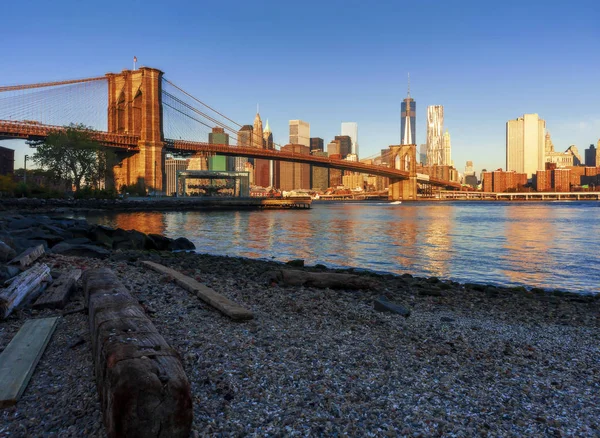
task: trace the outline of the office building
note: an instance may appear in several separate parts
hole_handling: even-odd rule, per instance
[[[245,125],[237,132],[237,147],[253,147],[253,126],[249,125]],[[246,171],[246,164],[248,161],[248,157],[234,157],[234,171]]]
[[[302,145],[306,146],[310,148],[310,124],[301,120],[289,120],[289,143],[295,145]]]
[[[427,165],[427,144],[421,144],[419,147],[419,152],[418,156],[419,158],[419,162],[423,165]]]
[[[271,184],[271,161],[263,159],[254,159],[253,174],[251,177],[251,184],[261,187],[269,187]],[[257,111],[253,126],[253,147],[259,149],[263,149],[267,148],[267,144],[269,141],[272,149],[273,138],[268,122],[263,133],[263,128],[262,121],[258,112]]]
[[[589,167],[595,167],[600,166],[600,139],[598,142],[598,147],[596,147],[591,143],[589,148],[585,150],[585,165]]]
[[[573,165],[576,166],[580,166],[584,164],[581,156],[576,146],[574,145],[570,145],[565,152],[565,154],[570,154],[573,158]]]
[[[506,125],[506,169],[521,173],[526,173],[529,178],[537,172],[535,171],[544,169],[546,140],[545,133],[546,124],[544,120],[539,118],[538,114],[527,114],[514,120],[508,121]]]
[[[177,193],[177,172],[187,170],[188,164],[188,159],[182,158],[176,158],[171,155],[165,155],[165,160],[166,191],[166,196],[175,196]]]
[[[351,153],[352,146],[352,142],[351,137],[350,137],[346,135],[343,135],[339,136],[335,136],[335,140],[340,142],[340,147],[340,152],[339,152],[343,160],[344,159]]]
[[[324,140],[321,138],[315,137],[317,138],[310,138],[310,148],[311,152],[321,150],[319,151],[324,151]]]
[[[331,158],[340,159],[341,157],[340,151],[341,149],[341,142],[338,140],[332,140],[327,146],[327,152],[329,157]]]
[[[225,171],[233,169],[233,158],[219,155],[212,155],[208,157],[208,169],[212,171]],[[208,137],[210,144],[218,144],[229,145],[229,134],[225,133],[223,128],[218,127],[214,127]]]
[[[444,163],[443,136],[443,129],[444,113],[442,105],[433,105],[427,107],[427,129],[426,133],[427,155],[427,165],[430,166],[447,164]]]
[[[301,190],[310,190],[311,178],[310,164],[306,164],[290,162],[280,162],[279,179],[279,187],[282,191]],[[287,144],[281,148],[281,152],[291,152],[297,154],[310,155],[310,147],[306,145],[294,144]]]
[[[8,148],[0,147],[0,175],[6,175],[14,173],[14,150]]]
[[[416,102],[410,97],[410,79],[409,77],[407,96],[403,101],[401,105],[401,145],[416,144]]]
[[[316,165],[311,165],[311,189],[325,191],[329,186],[329,169],[325,167],[321,167]],[[328,155],[327,153],[317,149],[318,150],[311,150],[310,154],[314,156],[327,157]]]
[[[448,131],[446,131],[443,136],[442,143],[442,165],[446,165],[451,166],[453,165],[451,158],[451,139],[450,135]]]
[[[349,152],[358,156],[358,126],[356,122],[342,122],[341,127],[341,135],[350,137],[351,141],[351,147]]]

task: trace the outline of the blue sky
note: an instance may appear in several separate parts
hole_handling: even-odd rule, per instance
[[[358,122],[361,158],[399,142],[401,100],[406,96],[406,74],[411,74],[411,94],[417,102],[417,143],[425,143],[426,106],[436,104],[445,105],[445,125],[452,137],[452,159],[461,172],[467,160],[473,160],[476,169],[505,167],[505,121],[533,111],[545,119],[556,148],[562,150],[575,143],[581,151],[600,138],[600,4],[596,1],[551,2],[538,0],[493,2],[449,1],[309,1],[299,2],[109,1],[97,2],[45,1],[5,2],[2,7],[0,86],[95,76],[130,68],[135,54],[140,64],[162,69],[168,79],[240,123],[252,123],[258,102],[263,122],[268,118],[277,143],[286,144],[289,119],[301,119],[311,123],[311,134],[329,141],[339,133],[342,120]],[[17,148],[16,167],[22,167],[22,154],[30,152],[22,143],[2,141],[0,145]]]

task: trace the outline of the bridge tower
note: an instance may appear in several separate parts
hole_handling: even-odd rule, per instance
[[[140,184],[146,187],[151,187],[155,190],[163,190],[164,158],[164,141],[162,111],[162,71],[147,67],[142,67],[136,70],[124,70],[120,73],[108,73],[106,76],[108,80],[108,132],[122,134],[139,135],[139,152],[122,156],[119,164],[114,168],[115,184],[118,189],[123,185]]]
[[[388,195],[388,199],[392,201],[403,200],[417,200],[417,185],[416,162],[416,145],[411,144],[409,145],[390,145],[391,153],[391,163],[395,169],[401,170],[409,172],[409,178],[402,180],[390,178]]]

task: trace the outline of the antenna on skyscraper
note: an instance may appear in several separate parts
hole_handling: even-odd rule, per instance
[[[408,84],[407,93],[407,97],[410,97],[410,73],[408,73]]]

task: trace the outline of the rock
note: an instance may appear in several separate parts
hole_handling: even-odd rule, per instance
[[[295,259],[287,262],[286,264],[293,267],[304,267],[304,260],[302,259]]]
[[[18,255],[19,254],[27,250],[28,248],[33,247],[40,245],[44,246],[44,250],[48,250],[48,243],[44,240],[32,239],[28,239],[20,237],[16,237],[13,239],[14,247]]]
[[[341,289],[354,290],[363,289],[367,290],[376,288],[375,282],[368,278],[353,274],[349,274],[325,272],[308,272],[296,270],[286,270],[279,271],[274,281],[280,280],[285,286],[300,286],[320,288]]]
[[[112,239],[112,248],[124,250],[129,249],[138,250],[142,250],[146,249],[146,244],[147,236],[143,233],[136,230],[125,230],[118,228],[120,229],[115,230]]]
[[[425,288],[418,291],[418,294],[424,296],[431,296],[438,297],[443,296],[443,294],[441,290],[437,289],[430,289],[432,288],[425,289]]]
[[[406,317],[410,316],[411,312],[410,310],[405,308],[401,306],[388,301],[386,297],[382,296],[374,300],[374,310],[382,312],[390,312],[398,314]]]
[[[192,250],[196,249],[195,245],[189,240],[187,238],[181,237],[177,239],[176,239],[170,243],[169,248],[169,249],[173,251],[180,250]]]
[[[90,239],[103,245],[109,248],[113,248],[113,237],[115,233],[115,230],[111,228],[99,225],[91,228],[88,234]]]
[[[77,245],[78,244],[92,244],[92,242],[89,238],[85,237],[79,237],[77,238],[72,238],[64,240],[64,243],[73,244]]]
[[[36,219],[30,217],[26,217],[21,219],[13,219],[8,221],[7,225],[10,230],[19,230],[36,227],[39,223]]]
[[[70,244],[63,242],[52,248],[51,252],[57,254],[85,257],[98,258],[102,259],[107,257],[110,255],[110,251],[101,247],[92,245],[78,244]]]
[[[8,261],[12,259],[16,256],[16,251],[4,242],[5,241],[0,240],[0,262],[4,262]]]
[[[440,318],[440,321],[443,322],[452,322],[456,321],[452,318],[443,316],[443,317]]]
[[[169,250],[169,247],[172,241],[172,239],[170,239],[164,236],[157,234],[149,234],[148,237],[153,243],[154,247],[156,247],[152,249],[156,249],[160,251],[164,251]],[[146,248],[149,249],[151,248]]]
[[[12,278],[21,272],[19,268],[15,266],[0,265],[0,282],[3,282],[7,280]]]

